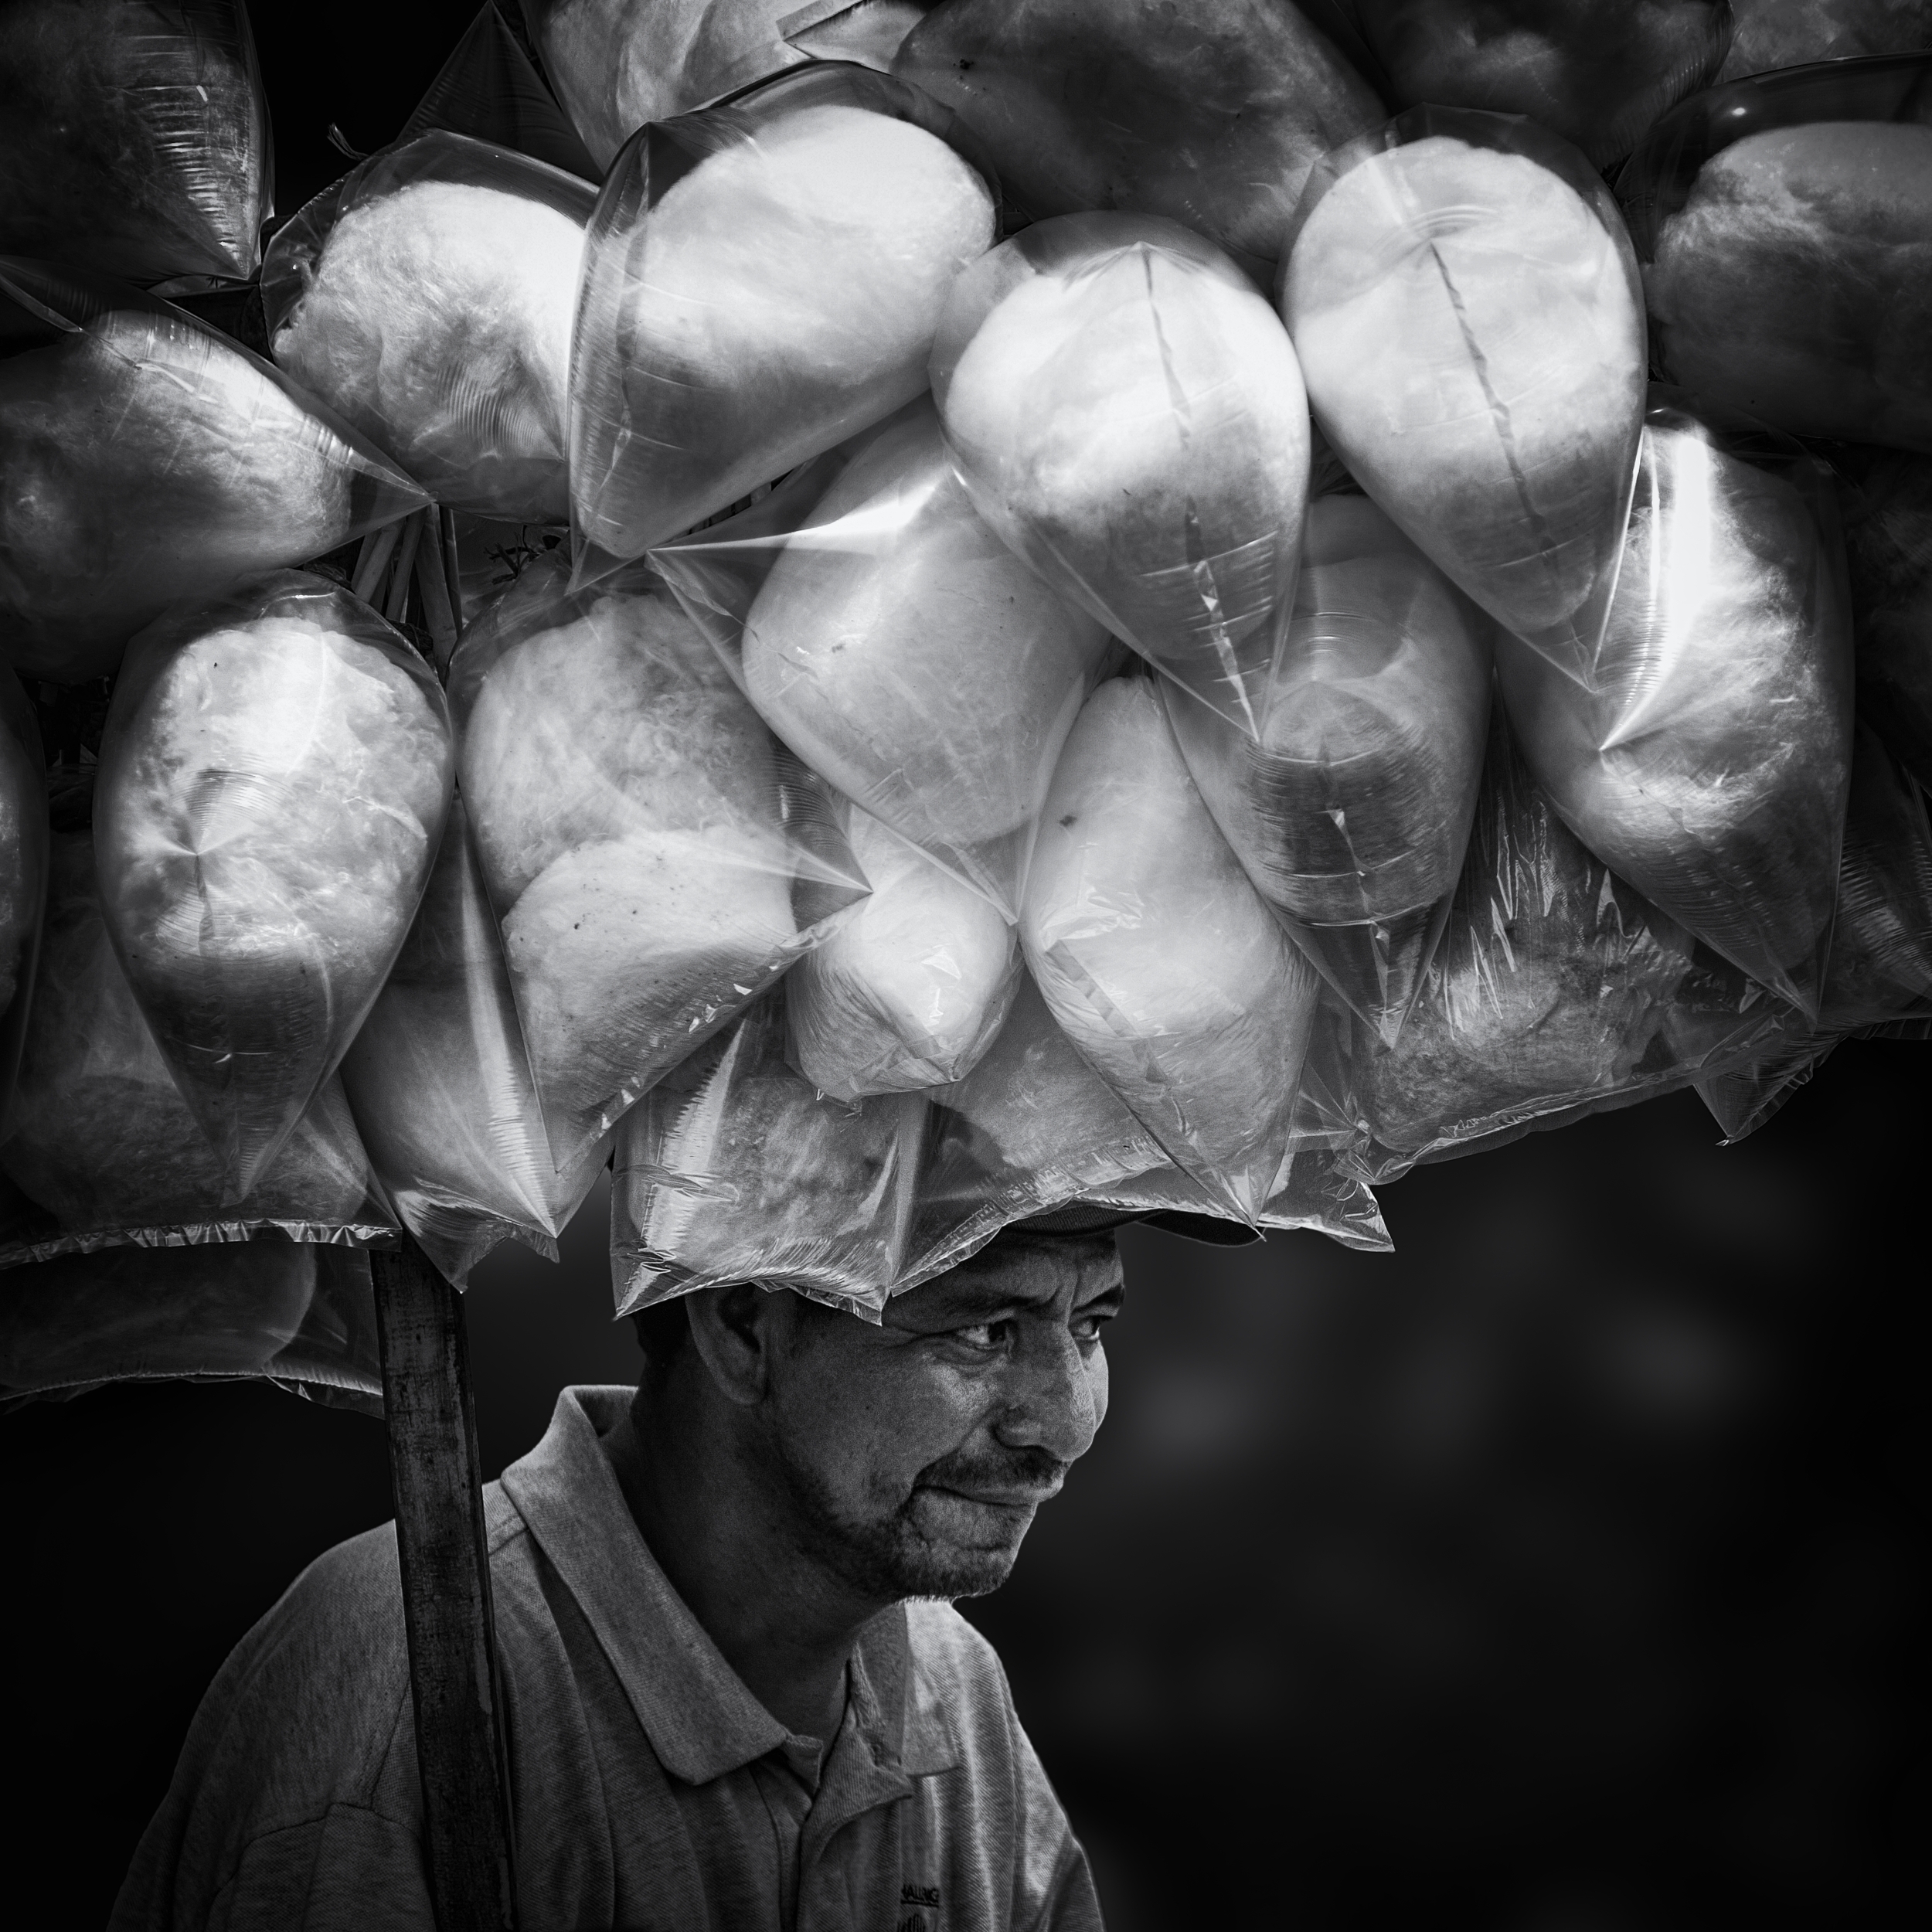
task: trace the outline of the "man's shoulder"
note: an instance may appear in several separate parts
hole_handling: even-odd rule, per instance
[[[1010,1690],[1001,1659],[990,1641],[948,1602],[917,1599],[904,1604],[910,1675],[908,1719],[923,1731],[949,1735],[960,1743],[971,1736],[980,1755],[997,1736],[1005,1750],[1019,1731]]]

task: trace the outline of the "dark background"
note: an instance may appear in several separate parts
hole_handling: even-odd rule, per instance
[[[1688,1094],[1415,1174],[1383,1196],[1397,1254],[1362,1257],[1304,1234],[1230,1254],[1138,1231],[1128,1237],[1130,1311],[1111,1336],[1114,1409],[1094,1451],[1037,1526],[1012,1583],[970,1611],[1001,1647],[1023,1716],[1094,1857],[1114,1932],[1195,1925],[1579,1932],[1926,1923],[1927,1403],[1925,1046],[1851,1045],[1756,1138],[1732,1150]],[[10,1803],[0,1809],[9,1903],[49,1926],[100,1923],[200,1692],[228,1648],[312,1556],[390,1513],[381,1427],[259,1386],[128,1386],[0,1418],[0,1484],[7,1505]],[[349,164],[327,144],[331,121],[360,150],[396,131],[474,8],[257,8],[284,217]],[[571,1231],[561,1270],[509,1250],[482,1268],[468,1299],[485,1460],[492,1475],[540,1434],[559,1386],[633,1372],[630,1329],[610,1322],[600,1189]]]

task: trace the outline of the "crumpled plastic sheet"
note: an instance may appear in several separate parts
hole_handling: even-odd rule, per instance
[[[1292,621],[1260,701],[1260,738],[1255,743],[1171,684],[1165,689],[1169,716],[1196,786],[1250,879],[1331,985],[1367,1025],[1392,1040],[1417,991],[1461,869],[1482,772],[1492,683],[1490,624],[1365,497],[1333,494],[1311,502]]]
[[[1506,634],[1497,642],[1500,687],[1531,770],[1573,830],[1614,870],[1717,951],[1791,1004],[1815,1015],[1831,920],[1852,743],[1853,652],[1836,503],[1828,470],[1789,439],[1757,427],[1721,429],[1690,413],[1688,398],[1660,389],[1648,413],[1639,479],[1614,604],[1590,685],[1582,683]]]
[[[1291,1151],[1294,1101],[1318,997],[1318,979],[1228,848],[1188,772],[1154,678],[1137,675],[1102,684],[1076,723],[1054,777],[1029,876],[1020,927],[1029,971],[1063,1032],[1147,1128],[1168,1158],[1206,1189],[1225,1216],[1256,1223],[1274,1192]]]
[[[335,583],[301,572],[277,572],[250,583],[229,598],[175,611],[136,639],[117,684],[101,743],[94,811],[101,906],[116,949],[156,1041],[216,1159],[233,1199],[253,1189],[348,1048],[403,946],[427,881],[449,805],[454,750],[441,690],[423,658],[366,604]]]
[[[1759,75],[1694,96],[1655,124],[1616,182],[1642,268],[1656,362],[1662,374],[1713,406],[1747,413],[1797,436],[1840,438],[1932,451],[1932,361],[1924,352],[1927,319],[1932,311],[1932,51]]]
[[[646,1090],[822,938],[866,890],[829,795],[772,737],[659,578],[641,566],[587,591],[571,593],[563,560],[555,553],[531,563],[472,623],[451,668],[450,699],[461,733],[460,782],[481,866],[503,935],[508,968],[556,1167],[573,1168]]]
[[[441,505],[505,520],[560,524],[568,520],[567,420],[571,333],[585,232],[596,196],[590,184],[525,155],[440,131],[374,155],[311,202],[277,234],[262,267],[261,294],[275,362],[376,445],[387,451]]]
[[[458,797],[453,804],[434,869],[408,939],[342,1064],[342,1080],[373,1167],[396,1212],[446,1280],[463,1287],[474,1265],[507,1238],[556,1260],[556,1240],[589,1192],[608,1155],[601,1141],[560,1173],[553,1163],[498,929]]]
[[[260,227],[272,212],[272,154],[267,111],[244,0],[8,0],[0,9],[0,255],[22,255],[90,269],[136,282],[188,287],[247,281],[257,266]]]
[[[180,309],[97,276],[9,258],[0,260],[0,338],[12,351],[0,359],[0,468],[10,486],[0,499],[0,652],[22,675],[63,684],[112,674],[128,639],[172,604],[220,596],[253,573],[311,560],[425,506],[427,497],[395,464],[280,371]]]
[[[973,503],[989,525],[1051,584],[1250,737],[1259,735],[1259,700],[1291,610],[1309,478],[1308,403],[1294,352],[1277,317],[1228,256],[1175,223],[1146,216],[1083,214],[1039,223],[981,257],[954,283],[933,347],[931,380],[948,447]]]
[[[1730,0],[1733,24],[1730,48],[1717,78],[1724,83],[1755,74],[1823,61],[1916,52],[1932,46],[1932,0]]]
[[[243,1199],[230,1200],[223,1173],[156,1045],[110,940],[97,889],[92,836],[85,832],[53,834],[42,968],[24,1034],[15,1131],[0,1148],[0,1167],[13,1185],[7,1214],[0,1219],[0,1267],[113,1246],[204,1245],[276,1232],[294,1241],[355,1245],[387,1241],[396,1231],[338,1081],[325,1083],[265,1172]]]
[[[1711,81],[1725,55],[1730,12],[1726,0],[1352,0],[1363,36],[1389,80],[1393,102],[1404,107],[1427,103],[1528,116],[1576,145],[1599,169],[1627,155],[1660,113]]]
[[[300,1394],[380,1415],[382,1386],[370,1269],[366,1253],[340,1247],[266,1238],[238,1243],[171,1248],[124,1247],[74,1254],[0,1270],[0,1410],[30,1399],[65,1398],[118,1380],[267,1379]]]
[[[905,38],[893,70],[956,113],[984,143],[1006,196],[1031,219],[1111,209],[1168,217],[1202,234],[1265,281],[1304,185],[1320,156],[1379,124],[1385,111],[1371,86],[1301,10],[1270,0],[1219,0],[1213,7],[1172,5],[1165,0],[948,0]]]
[[[1395,1179],[1415,1164],[1501,1145],[1535,1128],[1554,1126],[1669,1090],[1736,1064],[1787,1037],[1793,1011],[1707,949],[1613,873],[1569,831],[1532,777],[1498,709],[1467,859],[1445,930],[1399,1039],[1389,1048],[1336,1005],[1325,1008],[1304,1078],[1304,1101],[1318,1102],[1349,1155],[1345,1165],[1372,1183]]]
[[[1641,284],[1628,235],[1607,191],[1577,150],[1529,121],[1473,111],[1422,107],[1323,158],[1298,208],[1278,291],[1318,426],[1362,488],[1453,581],[1510,631],[1575,673],[1588,670],[1607,612],[1633,484],[1645,402],[1647,353]]]
[[[957,147],[949,114],[906,85],[856,66],[825,63],[781,76],[710,110],[650,124],[624,148],[605,182],[590,226],[572,358],[570,454],[576,580],[580,586],[681,534],[901,407],[927,387],[927,362],[945,296],[957,273],[993,243],[996,208],[988,181]]]
[[[650,557],[776,734],[825,780],[1013,917],[1036,818],[1068,730],[1113,652],[1104,626],[1060,595],[1004,544],[975,510],[951,465],[930,403],[921,398],[876,431],[804,467],[760,503]]]
[[[38,719],[17,679],[0,668],[0,1142],[11,1130],[15,1084],[36,973],[49,876],[49,808],[45,760]]]

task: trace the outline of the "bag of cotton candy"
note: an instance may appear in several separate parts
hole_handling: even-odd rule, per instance
[[[374,155],[305,207],[277,234],[262,267],[262,297],[275,362],[399,463],[442,505],[510,522],[563,523],[569,517],[566,444],[570,339],[584,236],[596,192],[577,178],[511,151],[440,131]]]
[[[590,590],[571,594],[561,558],[534,562],[472,623],[451,668],[450,698],[461,733],[460,784],[483,876],[502,933],[508,970],[556,1168],[573,1168],[644,1092],[824,937],[837,916],[865,894],[828,797],[774,741],[709,645],[655,573],[638,566]]]
[[[899,409],[925,389],[933,336],[953,279],[995,239],[995,199],[985,177],[952,144],[950,117],[910,87],[858,66],[827,63],[781,75],[713,109],[648,125],[624,148],[605,182],[590,225],[572,364],[570,464],[577,582],[580,584],[663,543]]]
[[[392,461],[281,372],[180,310],[97,277],[10,259],[0,264],[0,650],[23,675],[69,683],[113,673],[128,640],[173,603],[220,597],[253,573],[308,561],[423,507],[427,498]]]
[[[102,907],[116,950],[158,1045],[215,1155],[232,1199],[254,1188],[340,1060],[383,985],[417,913],[448,811],[454,752],[442,693],[423,659],[363,603],[321,578],[288,571],[259,579],[226,600],[173,612],[137,639],[117,686],[102,742],[94,811]]]

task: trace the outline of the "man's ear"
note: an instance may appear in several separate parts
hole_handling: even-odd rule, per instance
[[[685,1298],[692,1342],[719,1391],[734,1405],[750,1407],[762,1400],[768,1388],[774,1351],[782,1345],[794,1296],[771,1293],[753,1284],[740,1283],[703,1290]]]

